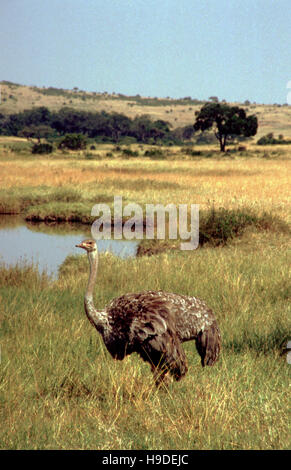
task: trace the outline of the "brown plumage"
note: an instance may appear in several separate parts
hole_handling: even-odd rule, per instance
[[[150,363],[157,386],[161,383],[168,372],[178,381],[187,373],[187,360],[181,343],[190,340],[195,340],[197,350],[201,357],[202,366],[214,364],[218,358],[221,344],[221,339],[219,329],[213,313],[202,300],[192,297],[159,291],[149,291],[138,293],[129,293],[112,300],[104,310],[99,311],[94,307],[93,298],[93,291],[97,274],[98,260],[97,244],[94,240],[88,239],[75,246],[82,248],[87,251],[90,267],[90,273],[87,290],[85,294],[85,311],[89,320],[100,333],[108,350],[114,359],[122,360],[126,356],[136,351],[142,359]]]

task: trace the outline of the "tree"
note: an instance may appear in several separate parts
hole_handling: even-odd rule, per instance
[[[257,117],[254,115],[246,116],[245,110],[236,106],[230,106],[226,104],[212,103],[206,103],[199,112],[196,112],[196,121],[194,125],[195,131],[201,130],[202,132],[210,129],[214,127],[215,136],[218,140],[220,144],[220,149],[223,153],[225,150],[226,142],[236,136],[241,136],[248,137],[253,136],[256,134],[258,126]]]
[[[40,125],[36,126],[32,125],[30,126],[25,126],[22,130],[18,132],[18,136],[27,138],[27,140],[33,139],[33,138],[37,139],[39,144],[41,143],[41,139],[46,139],[50,136],[53,135],[54,131],[50,126],[44,125]]]
[[[118,113],[115,113],[110,116],[109,125],[112,140],[115,142],[119,141],[120,137],[128,135],[130,131],[131,119],[126,116],[122,114]]]
[[[189,125],[182,128],[182,136],[183,140],[191,140],[195,131],[193,127],[194,126]]]
[[[74,134],[66,134],[64,138],[59,142],[58,148],[62,149],[66,148],[72,150],[86,149],[86,139],[84,135],[80,134],[76,134],[72,133]]]
[[[151,137],[152,123],[151,119],[146,115],[142,115],[137,117],[133,120],[132,127],[132,134],[137,140],[142,142],[146,142],[147,139]]]
[[[5,115],[1,113],[0,114],[0,135],[2,134],[4,130],[4,125],[3,127],[5,120]]]
[[[156,143],[158,139],[163,139],[170,132],[170,128],[171,124],[166,121],[160,119],[155,121],[154,121],[151,128],[150,133],[151,138],[153,138],[155,142]]]
[[[22,114],[23,120],[26,126],[30,126],[35,125],[33,126],[44,125],[50,125],[51,119],[51,113],[47,107],[41,106],[42,107],[37,107],[32,109],[23,111],[21,114]]]

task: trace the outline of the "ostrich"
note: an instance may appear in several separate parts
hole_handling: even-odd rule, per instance
[[[93,301],[93,293],[98,267],[98,252],[96,242],[91,239],[86,239],[76,246],[87,251],[90,268],[90,272],[88,284],[84,299],[85,311],[89,320],[101,335],[107,349],[114,359],[122,360],[126,356],[134,352],[138,353],[143,360],[150,363],[156,386],[162,384],[168,372],[178,381],[185,375],[188,369],[186,357],[181,343],[191,340],[195,340],[197,350],[201,357],[202,366],[214,364],[218,358],[221,344],[220,332],[212,310],[201,300],[193,297],[160,291],[149,291],[137,293],[128,293],[112,300],[104,310],[96,310]]]

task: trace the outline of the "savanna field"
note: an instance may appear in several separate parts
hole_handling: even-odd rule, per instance
[[[136,292],[149,289],[170,291],[203,298],[215,313],[222,333],[222,353],[215,366],[202,369],[194,341],[184,344],[190,370],[182,381],[159,389],[155,388],[149,366],[134,354],[121,362],[112,359],[84,314],[83,298],[88,276],[88,264],[86,255],[69,256],[60,268],[58,278],[54,280],[30,265],[0,266],[1,369],[0,396],[1,421],[0,444],[2,449],[284,449],[290,448],[290,367],[283,349],[291,338],[290,299],[290,146],[258,146],[251,144],[242,150],[221,155],[216,146],[195,147],[196,153],[188,154],[180,147],[162,148],[162,154],[145,157],[146,145],[131,145],[132,156],[110,144],[98,144],[94,150],[74,152],[56,151],[49,156],[32,156],[24,139],[0,137],[0,213],[23,214],[27,220],[53,220],[90,222],[90,212],[94,204],[101,202],[112,204],[114,195],[122,195],[124,203],[199,204],[202,222],[211,213],[252,214],[256,220],[236,230],[222,243],[212,243],[212,239],[193,251],[170,250],[169,246],[154,255],[122,260],[109,254],[101,254],[94,304],[103,308],[112,298],[127,292]]]

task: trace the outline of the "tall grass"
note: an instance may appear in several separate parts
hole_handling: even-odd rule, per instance
[[[184,344],[189,364],[189,372],[183,381],[170,385],[168,389],[155,390],[149,366],[133,355],[121,362],[115,361],[110,357],[96,331],[91,327],[83,311],[83,296],[88,274],[88,263],[85,255],[68,258],[61,269],[58,281],[40,278],[35,268],[1,268],[0,275],[1,350],[2,354],[0,391],[1,415],[0,446],[6,449],[286,449],[291,443],[288,431],[288,382],[290,378],[290,366],[280,351],[290,332],[288,268],[285,252],[278,249],[275,254],[272,248],[246,253],[237,247],[225,248],[209,248],[191,253],[181,252],[147,258],[122,260],[109,255],[101,255],[99,273],[95,296],[96,305],[102,307],[113,297],[123,293],[148,289],[161,289],[197,296],[205,299],[215,312],[222,332],[223,348],[219,362],[212,368],[202,369],[193,343]]]
[[[70,208],[73,203],[83,203],[88,217],[94,203],[113,201],[113,195],[122,195],[124,202],[135,202],[143,206],[147,203],[162,204],[175,203],[173,204],[192,203],[199,204],[201,209],[205,210],[214,203],[215,208],[222,207],[229,209],[244,207],[261,212],[273,211],[282,218],[291,219],[288,205],[290,161],[282,150],[278,158],[263,159],[257,155],[257,150],[250,150],[247,157],[221,157],[212,150],[213,158],[202,158],[183,161],[179,160],[181,149],[175,148],[173,160],[151,160],[147,158],[137,158],[126,160],[115,158],[105,158],[99,161],[87,161],[84,156],[69,155],[61,159],[57,156],[28,159],[24,158],[12,159],[10,155],[2,156],[0,163],[0,213],[24,213],[29,210],[37,214],[37,207],[49,204],[50,215],[54,209],[53,205],[62,203],[66,211],[66,216],[70,216]],[[108,153],[108,145],[104,151]],[[56,215],[58,211],[57,205],[55,209]]]
[[[161,289],[203,298],[215,312],[222,332],[223,347],[219,362],[214,367],[202,369],[193,343],[184,344],[189,364],[189,372],[183,381],[169,385],[168,389],[155,390],[149,366],[133,355],[117,363],[109,355],[96,331],[91,327],[83,311],[83,297],[88,275],[87,256],[69,257],[59,271],[59,278],[54,281],[33,266],[0,267],[0,344],[1,348],[0,381],[0,447],[6,449],[280,449],[291,447],[288,427],[290,366],[282,353],[287,341],[291,339],[288,235],[286,227],[290,222],[288,173],[291,159],[285,149],[274,150],[265,157],[269,149],[250,150],[222,158],[210,148],[200,155],[181,155],[181,149],[171,148],[172,155],[162,160],[136,157],[123,161],[113,152],[113,156],[99,161],[87,161],[84,154],[36,158],[2,150],[0,165],[0,212],[18,212],[30,217],[78,217],[83,221],[89,216],[93,205],[99,202],[113,203],[113,195],[122,195],[124,203],[153,204],[199,204],[209,233],[232,236],[244,228],[245,237],[232,239],[232,244],[205,243],[205,247],[191,252],[166,252],[150,257],[122,260],[109,255],[101,255],[95,298],[95,304],[103,308],[112,298],[124,293],[150,289]],[[213,207],[217,217],[208,217]],[[112,148],[107,146],[104,155]]]

